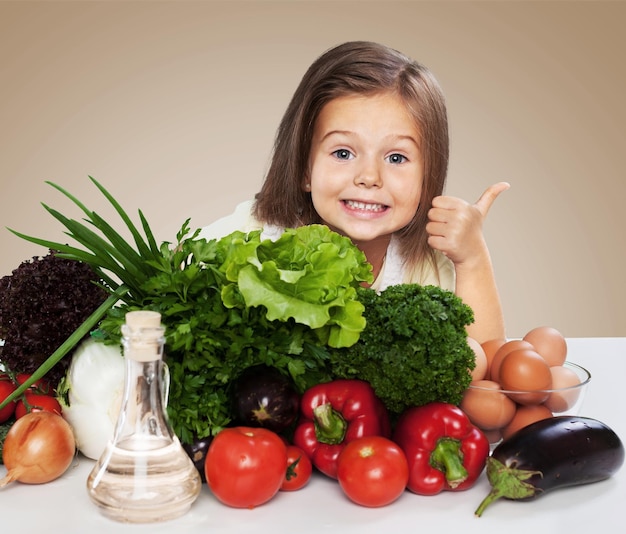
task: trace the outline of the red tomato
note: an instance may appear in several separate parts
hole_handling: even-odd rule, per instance
[[[6,380],[3,376],[0,380],[0,404],[11,394],[16,390],[16,386],[6,376]],[[16,405],[16,401],[12,401],[0,410],[0,423],[7,421],[14,413]]]
[[[62,407],[55,397],[50,396],[27,391],[24,395],[24,399],[18,401],[15,410],[15,416],[17,420],[31,411],[45,411],[57,413],[58,415],[62,415]]]
[[[37,393],[49,395],[53,393],[52,389],[49,384],[44,378],[40,378],[33,383],[30,387],[30,389],[36,389]],[[19,373],[15,376],[19,386],[28,380],[32,374],[25,373]]]
[[[401,448],[391,440],[381,436],[365,436],[357,439],[347,444],[340,454],[338,460],[337,479],[342,489],[349,499],[360,505],[370,507],[377,507],[390,504],[401,496],[407,485],[409,477],[409,470],[407,458]]]
[[[219,501],[229,506],[237,508],[254,508],[270,500],[279,490],[285,477],[285,467],[287,463],[287,448],[284,442],[276,433],[264,428],[240,427],[233,427],[222,430],[214,437],[208,450],[205,462],[205,473],[208,486]]]
[[[284,491],[294,491],[303,488],[310,480],[312,473],[312,465],[311,461],[301,448],[294,445],[287,445],[287,470],[280,489]]]

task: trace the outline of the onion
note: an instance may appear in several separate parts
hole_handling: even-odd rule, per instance
[[[28,484],[39,484],[49,482],[61,476],[71,465],[75,452],[75,441],[71,427],[59,414],[43,411],[28,413],[16,421],[12,426],[6,436],[3,449],[3,461],[7,470],[6,476],[0,480],[0,488],[16,480]]]

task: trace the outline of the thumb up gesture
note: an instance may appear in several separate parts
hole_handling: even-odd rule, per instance
[[[470,266],[472,261],[476,258],[480,259],[487,251],[482,229],[484,221],[493,203],[499,195],[510,187],[507,182],[499,182],[487,188],[475,203],[471,204],[459,198],[446,196],[441,196],[434,198],[428,214],[429,221],[426,226],[426,231],[429,235],[428,242],[431,247],[443,253],[457,266],[462,264]]]

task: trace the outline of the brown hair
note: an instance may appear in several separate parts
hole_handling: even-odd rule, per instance
[[[414,266],[424,260],[433,262],[433,250],[428,246],[425,228],[428,212],[433,198],[442,194],[447,172],[449,149],[447,115],[444,96],[437,82],[428,69],[397,51],[377,43],[358,41],[344,43],[325,52],[307,70],[295,92],[280,123],[275,140],[272,159],[263,185],[256,197],[254,214],[260,221],[284,227],[294,227],[321,222],[311,202],[310,194],[303,190],[302,184],[309,171],[309,158],[315,121],[324,105],[337,97],[354,94],[373,94],[391,90],[401,97],[415,120],[421,135],[421,147],[424,163],[424,176],[420,204],[412,221],[395,234],[399,237],[402,256],[408,264]]]

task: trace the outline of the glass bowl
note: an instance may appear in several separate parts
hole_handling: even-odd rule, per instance
[[[521,428],[538,420],[553,416],[570,415],[579,415],[591,377],[590,372],[582,366],[567,361],[557,370],[569,385],[557,389],[525,391],[502,390],[497,383],[490,380],[475,381],[468,387],[460,404],[461,409],[465,412],[474,425],[484,432],[492,445],[508,437]]]

